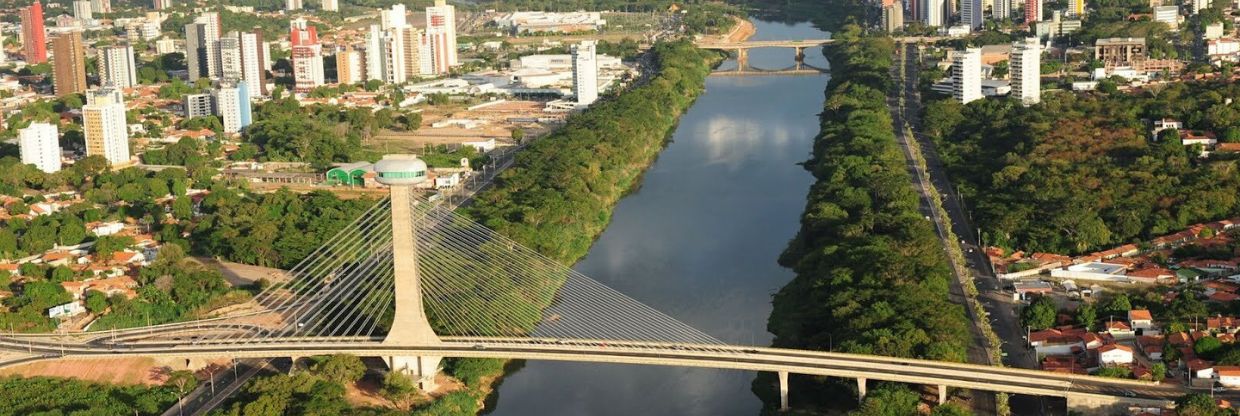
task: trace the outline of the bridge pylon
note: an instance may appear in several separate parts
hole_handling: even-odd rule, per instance
[[[383,342],[389,345],[412,346],[431,346],[441,344],[441,340],[429,324],[424,308],[418,262],[415,222],[413,212],[413,186],[427,180],[427,164],[412,155],[389,155],[374,165],[379,182],[389,186],[391,198],[392,241],[394,276],[394,315],[390,330]],[[429,391],[435,388],[434,380],[442,357],[426,356],[394,356],[385,358],[392,370],[403,372],[416,378],[421,388]]]

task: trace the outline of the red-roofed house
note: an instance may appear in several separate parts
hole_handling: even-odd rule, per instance
[[[1173,282],[1177,279],[1174,271],[1158,266],[1148,264],[1127,272],[1126,274],[1131,280],[1139,282],[1152,284],[1156,283]]]
[[[1219,383],[1220,384],[1227,387],[1240,387],[1240,366],[1217,366],[1213,368]]]
[[[1189,335],[1185,332],[1178,332],[1168,335],[1166,339],[1167,342],[1174,346],[1181,347],[1188,346],[1192,346],[1193,342]]]
[[[1216,292],[1208,296],[1209,300],[1216,302],[1224,303],[1228,303],[1235,300],[1240,299],[1240,296],[1232,293],[1217,291]]]
[[[1153,330],[1153,320],[1152,315],[1149,310],[1130,310],[1128,314],[1128,318],[1131,325],[1132,329],[1140,334],[1145,334],[1145,332]]]
[[[1131,364],[1134,359],[1133,348],[1125,345],[1117,344],[1102,345],[1098,350],[1100,363],[1104,365],[1110,365]]]
[[[1131,338],[1136,334],[1129,324],[1123,321],[1110,321],[1105,324],[1105,331],[1109,333],[1117,339],[1126,339]]]
[[[1214,367],[1212,362],[1199,359],[1192,359],[1187,361],[1187,366],[1191,376],[1194,378],[1213,378],[1214,374]]]
[[[1207,329],[1217,333],[1234,333],[1238,329],[1240,329],[1240,320],[1229,316],[1223,316],[1219,316],[1207,318]]]
[[[1137,345],[1141,352],[1147,356],[1151,361],[1160,361],[1162,358],[1162,354],[1165,343],[1163,336],[1139,336],[1137,339]]]

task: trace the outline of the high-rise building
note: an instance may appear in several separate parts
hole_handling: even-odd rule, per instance
[[[57,96],[86,92],[85,54],[82,39],[82,33],[78,31],[62,32],[53,38],[53,53],[54,91]]]
[[[401,32],[401,28],[393,28],[384,32],[381,39],[381,54],[380,58],[381,70],[384,82],[388,83],[397,84],[404,83],[407,79],[409,71],[405,68],[407,61],[404,55],[406,49],[404,45],[405,36]]]
[[[7,55],[5,51],[3,46],[5,38],[3,32],[0,32],[0,65],[4,65],[7,61]]]
[[[92,11],[95,13],[99,13],[103,14],[112,12],[111,1],[109,0],[90,0],[91,4]]]
[[[1024,7],[1024,12],[1025,22],[1031,25],[1037,22],[1042,21],[1044,12],[1043,9],[1043,0],[1025,0]]]
[[[73,9],[74,17],[79,20],[84,21],[92,20],[93,16],[91,7],[91,1],[87,0],[78,0],[73,2]]]
[[[381,29],[385,31],[390,29],[403,27],[407,25],[406,18],[406,7],[402,4],[393,4],[389,10],[380,10],[380,17]]]
[[[260,49],[261,55],[261,60],[263,67],[264,71],[271,71],[272,69],[273,61],[271,57],[271,42],[267,41],[263,41]]]
[[[1074,16],[1079,17],[1084,15],[1085,13],[1086,0],[1069,0],[1067,14],[1070,16]]]
[[[423,75],[428,75],[432,74],[432,67],[426,58],[430,55],[425,51],[430,47],[427,38],[420,29],[411,26],[407,26],[399,30],[402,39],[404,63],[403,65],[406,73],[406,79],[413,79]]]
[[[884,6],[882,9],[882,26],[887,33],[895,32],[903,28],[903,2],[900,0],[895,0],[889,5]]]
[[[915,0],[922,2],[922,23],[927,26],[934,27],[943,27],[946,22],[944,14],[945,8],[945,0]]]
[[[596,51],[596,43],[592,41],[584,41],[572,48],[573,68],[573,91],[578,105],[588,106],[598,99],[598,67]]]
[[[173,6],[173,0],[153,0],[153,9],[158,10],[163,10],[169,8]]]
[[[1041,49],[1037,37],[1031,37],[1017,42],[1013,43],[1010,57],[1012,97],[1018,99],[1025,105],[1040,103],[1040,76],[1041,72],[1040,61]]]
[[[213,12],[201,13],[192,23],[186,25],[186,62],[189,72],[189,78],[191,82],[203,77],[216,78],[222,72],[219,60],[218,43],[220,36],[221,25],[218,14]]]
[[[308,25],[304,19],[295,19],[290,22],[291,64],[292,63],[295,86],[294,91],[300,93],[309,92],[317,87],[325,84],[322,51],[322,46],[319,42],[317,35],[317,29],[313,26]]]
[[[131,44],[102,47],[98,49],[99,53],[99,73],[101,86],[113,86],[119,88],[130,88],[138,84],[136,76],[137,70],[135,63],[134,52]]]
[[[46,37],[46,32],[44,26],[44,19],[42,6],[40,2],[36,0],[34,3],[27,7],[22,9],[21,14],[22,37],[24,57],[26,63],[33,65],[47,62]]]
[[[367,35],[364,53],[365,77],[366,81],[373,80],[384,80],[383,67],[383,37],[380,25],[370,25]]]
[[[285,10],[292,11],[299,10],[303,8],[303,0],[286,0],[285,5]]]
[[[1211,6],[1211,0],[1191,0],[1192,10],[1193,14],[1198,14],[1203,10]]]
[[[455,13],[454,6],[446,4],[446,0],[435,0],[435,5],[426,9],[426,36],[430,45],[430,61],[434,74],[442,74],[450,72],[450,68],[458,65]]]
[[[243,80],[237,83],[236,88],[238,89],[240,110],[239,112],[240,128],[244,129],[246,127],[252,124],[252,103],[250,89],[248,85],[248,82]]]
[[[322,0],[321,9],[325,11],[339,11],[339,5],[338,0]]]
[[[999,20],[1010,19],[1012,12],[1012,0],[994,0],[991,11],[992,19]]]
[[[245,81],[249,91],[248,97],[267,94],[265,67],[269,66],[265,61],[267,54],[263,52],[266,45],[262,40],[261,32],[243,32],[239,34],[241,58],[241,79]]]
[[[982,0],[961,0],[961,24],[969,26],[972,31],[980,30],[982,28],[983,16],[983,11]]]
[[[238,32],[230,32],[218,40],[218,48],[220,55],[220,61],[221,69],[220,78],[226,80],[239,80],[242,76],[242,59],[241,44]]]
[[[968,48],[961,53],[957,53],[953,59],[952,77],[953,85],[953,97],[962,104],[966,104],[972,101],[982,98],[981,85],[981,48]]]
[[[1166,24],[1170,29],[1174,30],[1178,28],[1180,15],[1179,14],[1180,10],[1179,6],[1173,5],[1169,5],[1167,6],[1160,6],[1153,8],[1153,20],[1156,22],[1161,22]]]
[[[229,133],[238,133],[244,127],[242,117],[242,107],[249,108],[250,104],[247,96],[243,100],[241,89],[235,84],[231,84],[226,81],[217,89],[213,93],[213,97],[215,112],[220,118],[222,122],[224,132]]]
[[[355,84],[363,81],[365,76],[362,54],[355,50],[350,46],[347,45],[340,48],[336,55],[337,82],[341,84]]]
[[[19,141],[21,161],[24,164],[31,164],[42,171],[48,173],[54,173],[61,170],[62,165],[57,126],[53,124],[41,123],[33,123],[19,131]]]
[[[209,116],[213,114],[212,95],[199,92],[198,94],[187,94],[183,99],[183,107],[186,118],[192,118]]]
[[[112,165],[122,165],[130,163],[130,156],[126,120],[124,98],[119,88],[103,87],[87,92],[87,104],[82,108],[83,120],[83,126],[88,156],[101,155]]]

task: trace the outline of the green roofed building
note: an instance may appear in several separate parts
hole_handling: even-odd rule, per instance
[[[351,163],[337,165],[326,172],[326,181],[329,185],[344,186],[371,187],[376,185],[375,179],[376,175],[373,164],[369,162],[355,162]]]

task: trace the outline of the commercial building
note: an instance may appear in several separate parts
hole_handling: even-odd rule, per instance
[[[103,47],[99,49],[99,73],[101,85],[122,88],[131,88],[138,83],[136,76],[137,72],[133,49],[130,44]]]
[[[156,52],[161,55],[178,52],[178,49],[175,40],[166,38],[165,39],[161,39],[155,42]]]
[[[595,41],[584,41],[572,48],[573,64],[573,90],[576,102],[580,106],[588,106],[598,99],[598,71],[596,45]]]
[[[308,25],[304,19],[294,19],[290,24],[291,59],[295,84],[294,91],[300,93],[306,93],[317,87],[325,84],[322,51],[322,46],[319,42],[316,27]]]
[[[446,4],[446,0],[435,0],[435,5],[426,8],[426,34],[430,47],[431,56],[430,61],[434,74],[444,74],[449,72],[450,68],[458,65],[455,13],[454,6]]]
[[[899,0],[895,0],[889,5],[884,6],[882,9],[882,25],[884,30],[889,33],[898,31],[902,29],[904,25],[903,18],[904,13],[903,6],[903,1]]]
[[[101,155],[112,165],[124,165],[130,163],[130,157],[124,99],[120,90],[112,87],[102,87],[86,93],[87,103],[82,109],[83,119],[83,126],[88,156]]]
[[[33,4],[25,8],[21,9],[21,21],[23,50],[25,62],[32,65],[47,62],[46,37],[44,22],[43,8],[40,2],[36,0]]]
[[[186,62],[189,73],[189,78],[191,82],[203,77],[215,78],[219,76],[221,72],[218,47],[221,31],[221,24],[218,14],[213,12],[207,12],[200,15],[191,23],[186,25],[185,29],[186,37]]]
[[[24,164],[31,164],[42,171],[48,173],[54,173],[62,169],[61,152],[59,142],[58,128],[55,124],[41,123],[33,123],[19,131],[19,141],[21,161]]]
[[[1102,63],[1106,68],[1121,67],[1132,67],[1146,58],[1145,38],[1105,38],[1096,40],[1095,45],[1095,59]]]
[[[93,15],[91,7],[91,1],[87,0],[77,0],[72,3],[73,9],[73,14],[75,18],[81,21],[86,21],[93,20]]]
[[[983,98],[981,87],[981,48],[968,48],[962,53],[957,53],[953,60],[952,76],[953,86],[953,97],[962,104],[966,104],[972,101]]]
[[[597,12],[570,12],[566,13],[531,11],[506,13],[493,19],[496,26],[506,29],[513,33],[557,33],[576,32],[597,30],[606,24],[606,20],[602,18],[601,13]]]
[[[213,114],[212,103],[212,96],[203,92],[198,94],[188,94],[183,99],[184,114],[186,118],[191,118],[208,116]]]
[[[57,96],[86,92],[85,54],[82,39],[82,33],[78,31],[70,31],[59,34],[53,38],[53,59],[54,91]]]
[[[982,28],[983,16],[983,9],[982,0],[960,0],[961,8],[961,24],[969,27],[972,32]]]
[[[1040,76],[1041,72],[1040,61],[1041,49],[1037,38],[1027,38],[1013,44],[1010,56],[1012,97],[1018,99],[1025,105],[1040,103]]]
[[[1153,7],[1154,21],[1164,23],[1168,25],[1170,29],[1174,30],[1178,28],[1179,22],[1179,6],[1174,5]]]

